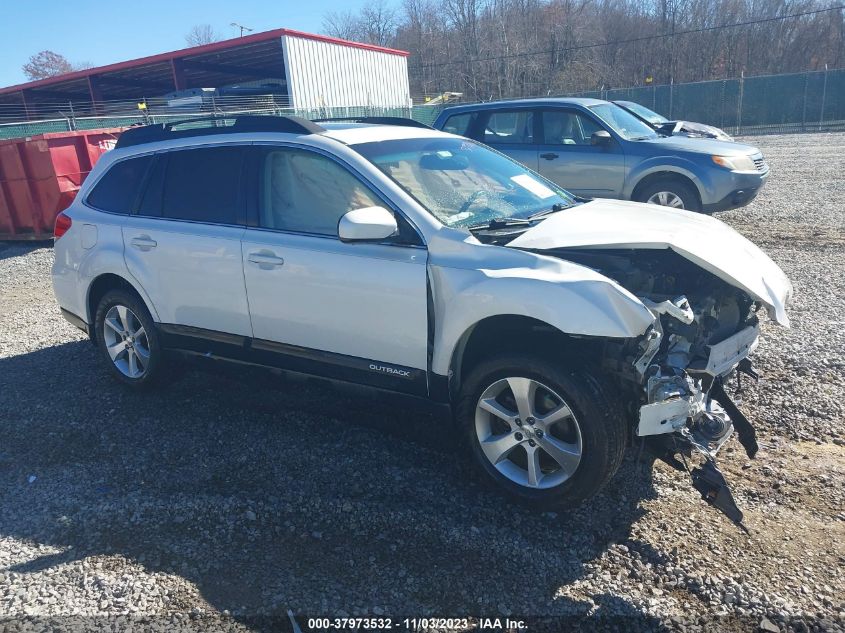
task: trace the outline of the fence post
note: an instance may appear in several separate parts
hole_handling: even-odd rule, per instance
[[[744,90],[744,69],[741,73],[739,85],[739,93],[737,113],[737,135],[741,135],[742,123],[742,113]]]
[[[656,91],[657,85],[653,83],[653,100],[652,109],[656,111],[657,106],[656,99]]]
[[[828,66],[826,62],[825,66],[823,82],[823,88],[821,102],[821,107],[819,121],[818,131],[821,131],[822,126],[824,119],[824,115],[826,96],[826,90],[828,74]]]
[[[806,132],[806,114],[807,108],[808,86],[808,80],[809,76],[808,72],[804,72],[804,88],[803,97],[802,120],[802,132]]]
[[[723,79],[721,83],[720,113],[720,123],[719,127],[724,129],[724,116],[725,104],[726,84],[726,80]]]
[[[673,118],[673,112],[674,90],[674,78],[670,76],[670,84],[669,107],[669,113],[668,117],[671,121]]]

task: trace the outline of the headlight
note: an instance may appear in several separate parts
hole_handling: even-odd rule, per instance
[[[758,171],[754,162],[749,156],[733,156],[729,157],[714,155],[711,157],[714,163],[731,170],[736,171]]]

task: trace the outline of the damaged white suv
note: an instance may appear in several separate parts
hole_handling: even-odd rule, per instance
[[[53,283],[58,302],[68,321],[89,332],[109,370],[127,385],[141,387],[157,379],[167,363],[166,348],[244,361],[422,396],[450,405],[481,471],[504,491],[539,508],[570,506],[595,494],[617,470],[627,445],[644,441],[664,459],[681,467],[676,455],[701,455],[692,480],[704,497],[738,522],[741,518],[713,457],[734,430],[750,455],[756,451],[753,428],[728,398],[723,382],[734,371],[754,374],[747,356],[757,344],[760,309],[784,326],[791,285],[781,270],[754,244],[714,218],[669,208],[622,201],[579,199],[510,159],[478,143],[421,126],[389,120],[316,124],[296,118],[244,117],[232,120],[134,128],[94,168],[72,206],[57,218]]]

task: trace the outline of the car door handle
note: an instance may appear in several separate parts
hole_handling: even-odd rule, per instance
[[[284,263],[284,259],[276,256],[272,253],[266,252],[255,252],[249,254],[248,259],[249,262],[256,264],[263,269],[268,269],[275,267],[282,266]]]
[[[143,251],[148,251],[153,248],[157,247],[157,242],[146,235],[142,235],[134,238],[131,241],[131,245],[136,248]]]
[[[546,153],[540,154],[540,157],[545,159],[548,160],[553,160],[558,157],[557,153],[548,152],[550,153]]]

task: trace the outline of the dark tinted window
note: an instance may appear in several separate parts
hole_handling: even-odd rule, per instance
[[[161,154],[156,157],[155,164],[151,167],[146,186],[141,198],[139,206],[137,210],[137,215],[160,217],[162,208],[163,190],[164,179],[167,163],[167,154]]]
[[[239,223],[240,189],[243,147],[215,147],[168,152],[167,157],[167,166],[164,178],[161,216],[167,218],[229,224]]]
[[[113,165],[94,187],[87,200],[90,205],[98,209],[114,213],[127,214],[132,211],[148,168],[153,160],[153,156],[144,156],[119,162]]]

